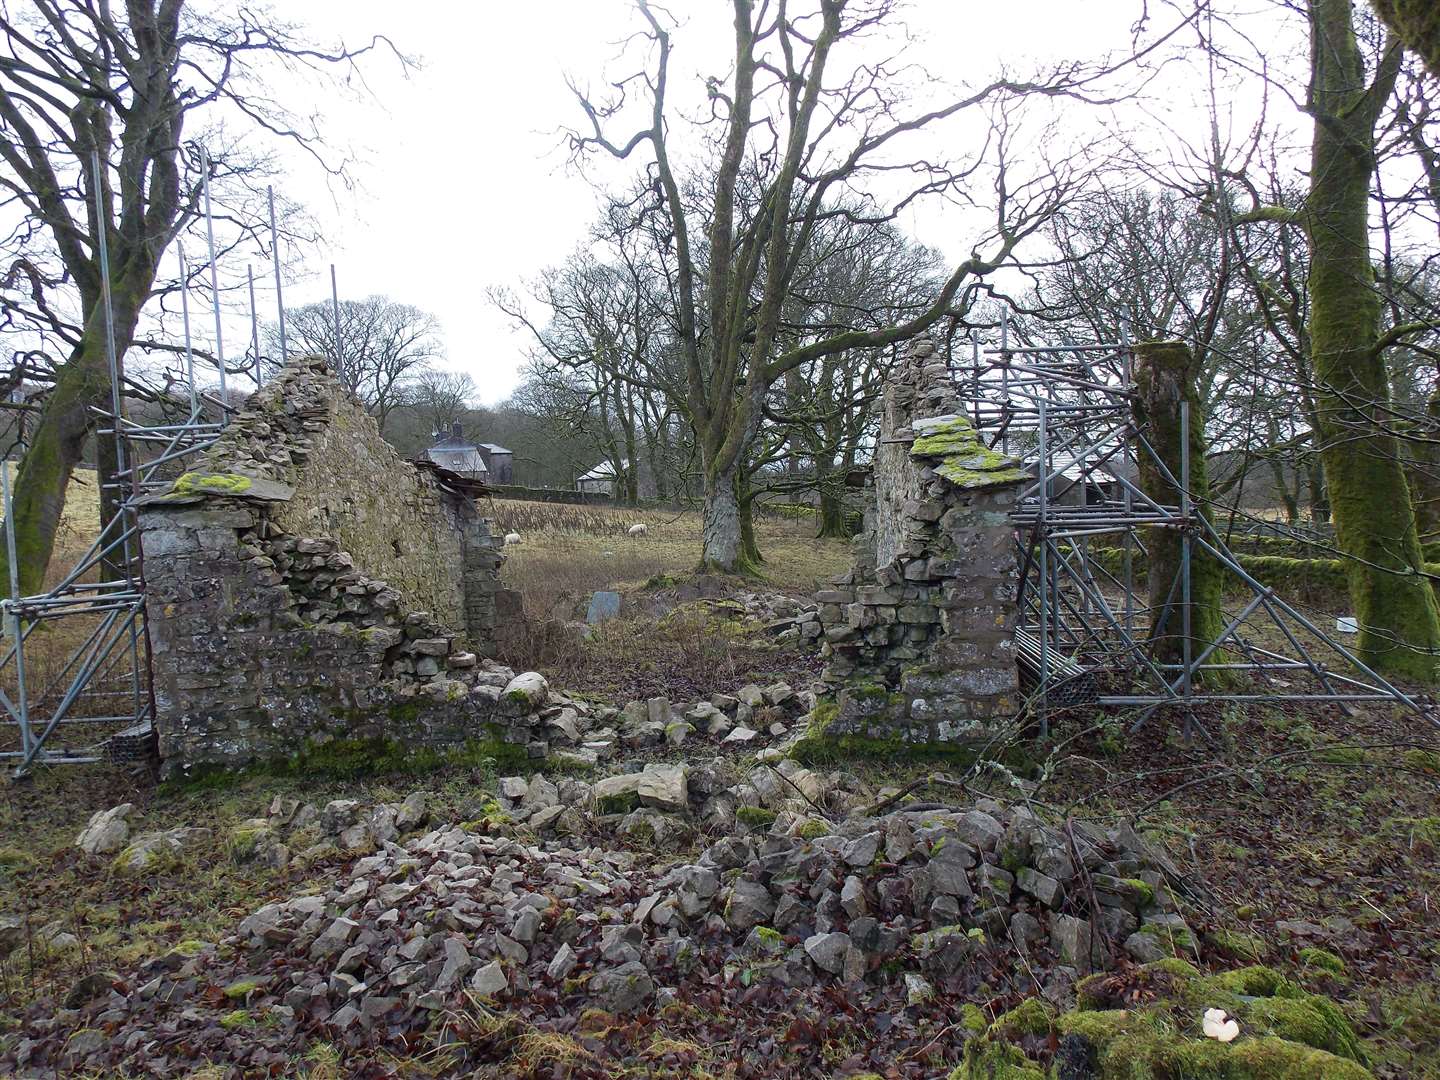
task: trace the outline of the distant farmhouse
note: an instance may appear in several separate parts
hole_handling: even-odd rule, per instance
[[[623,487],[617,476],[615,463],[606,459],[575,480],[576,489],[582,492],[608,495],[613,497],[623,494]],[[654,499],[657,494],[657,487],[651,470],[646,462],[641,461],[636,470],[635,478],[637,494],[640,499]],[[622,459],[619,463],[622,478],[632,468],[628,459]]]
[[[615,494],[616,472],[614,464],[608,460],[600,463],[576,479],[576,489],[583,492],[613,496]],[[623,463],[628,466],[628,462]]]
[[[427,458],[446,469],[471,478],[481,479],[493,484],[509,484],[513,482],[513,451],[493,443],[471,443],[464,438],[461,423],[455,422],[448,431],[434,432],[432,444],[424,453]]]

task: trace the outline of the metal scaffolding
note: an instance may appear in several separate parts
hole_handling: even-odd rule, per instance
[[[188,291],[192,269],[177,243],[184,350],[184,391],[171,399],[185,419],[168,423],[143,424],[126,417],[122,367],[115,343],[106,229],[97,230],[111,394],[108,407],[95,409],[97,437],[114,439],[116,472],[99,480],[102,492],[112,496],[117,511],[69,571],[42,593],[21,596],[9,463],[0,461],[0,484],[9,575],[0,609],[5,645],[0,657],[0,729],[16,733],[0,745],[0,756],[19,778],[38,766],[136,759],[154,752],[154,704],[144,606],[144,569],[137,518],[138,501],[167,485],[182,463],[212,446],[234,409],[228,400],[219,283],[209,185],[209,155],[202,155],[204,211],[219,397],[203,392],[196,380]],[[280,337],[284,341],[284,312],[280,289],[280,255],[272,189],[268,202]],[[254,383],[263,381],[252,272],[248,271]],[[95,221],[109,220],[100,201],[103,163],[93,153],[89,162],[97,202]],[[332,266],[332,299],[336,306],[336,342],[339,349],[338,303]]]
[[[1020,570],[1016,648],[1043,726],[1050,709],[1083,702],[1139,708],[1136,729],[1164,705],[1179,706],[1187,735],[1200,728],[1193,706],[1205,702],[1285,701],[1332,702],[1392,701],[1414,708],[1412,700],[1362,662],[1321,626],[1245,570],[1191,492],[1189,439],[1181,438],[1178,478],[1167,467],[1133,411],[1132,352],[1129,344],[1012,348],[1004,325],[999,348],[971,347],[969,359],[951,365],[976,428],[989,445],[1026,460],[1036,479],[1022,490],[1014,513]],[[1197,555],[1218,561],[1227,576],[1223,632],[1196,652],[1191,635],[1191,569]],[[1180,537],[1180,564],[1154,628],[1146,599],[1136,592],[1147,532],[1174,529]],[[1179,504],[1160,504],[1140,489],[1139,463],[1158,471],[1179,493]],[[1179,637],[1179,662],[1157,656],[1156,638]],[[1189,406],[1181,404],[1180,430],[1189,431]]]

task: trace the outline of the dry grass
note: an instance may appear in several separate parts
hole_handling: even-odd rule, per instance
[[[493,503],[495,532],[517,531],[524,541],[508,550],[502,578],[522,595],[527,620],[503,647],[501,659],[513,666],[535,668],[572,691],[592,693],[619,702],[661,693],[679,702],[733,689],[748,682],[808,681],[818,667],[813,654],[778,648],[760,627],[708,610],[704,603],[677,606],[677,587],[694,581],[701,547],[699,513],[664,514],[620,508],[500,501]],[[706,577],[707,595],[750,590],[807,595],[852,564],[848,542],[814,539],[812,523],[776,516],[756,520],[757,542],[765,559],[761,577],[723,580]],[[591,595],[599,589],[622,593],[622,617],[595,628],[585,641],[564,625],[583,618]],[[625,531],[635,523],[647,524],[647,536],[630,538]]]
[[[497,500],[491,504],[495,533],[519,532],[523,544],[507,549],[508,559],[501,576],[524,596],[527,615],[533,618],[574,618],[575,608],[597,590],[633,591],[650,579],[663,575],[682,576],[693,571],[700,561],[701,529],[700,513],[664,511]],[[848,542],[814,539],[812,523],[767,515],[756,519],[757,543],[764,558],[760,576],[749,587],[798,594],[811,593],[833,576],[848,569],[852,560]],[[625,535],[630,525],[646,523],[648,535],[634,538]]]

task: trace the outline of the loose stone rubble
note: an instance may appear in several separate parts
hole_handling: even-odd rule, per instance
[[[705,767],[654,762],[592,783],[538,774],[501,779],[496,800],[479,805],[480,820],[421,828],[428,816],[422,796],[376,807],[338,799],[320,808],[282,797],[231,837],[235,857],[277,860],[273,852],[310,841],[292,856],[316,859],[346,851],[354,861],[320,889],[267,904],[241,919],[223,951],[205,945],[194,955],[160,957],[129,977],[95,986],[76,1017],[115,1033],[103,1046],[73,1040],[60,1049],[35,1036],[20,1044],[17,1067],[90,1067],[143,1057],[158,1039],[225,1040],[231,1033],[205,1021],[193,997],[208,980],[238,1010],[330,1034],[385,1040],[456,1005],[463,993],[502,1002],[514,997],[623,1014],[662,1005],[688,978],[768,980],[799,990],[834,982],[874,986],[901,982],[910,998],[964,991],[982,971],[1031,971],[1054,1002],[1067,1002],[1076,979],[1126,956],[1141,959],[1193,952],[1177,870],[1162,853],[1126,827],[1107,832],[1081,822],[1056,830],[1025,809],[982,800],[968,808],[847,818],[843,774],[824,776],[787,761],[775,767],[757,763],[724,789]],[[733,828],[690,859],[667,858],[625,824],[638,816],[693,828],[694,819],[718,821],[717,799],[761,812],[733,817]],[[628,850],[594,846],[589,840],[611,833],[635,841]]]

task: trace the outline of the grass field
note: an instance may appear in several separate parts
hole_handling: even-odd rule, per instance
[[[497,535],[515,532],[523,538],[520,546],[508,548],[503,576],[507,584],[523,593],[528,615],[550,616],[559,601],[584,598],[599,588],[630,592],[658,575],[681,575],[694,570],[701,558],[701,523],[699,513],[497,500],[488,505]],[[760,577],[740,584],[755,589],[807,595],[831,577],[848,569],[852,559],[848,542],[815,539],[813,521],[764,514],[756,522],[757,543],[764,559]],[[627,537],[626,532],[633,524],[646,524],[647,536]]]

